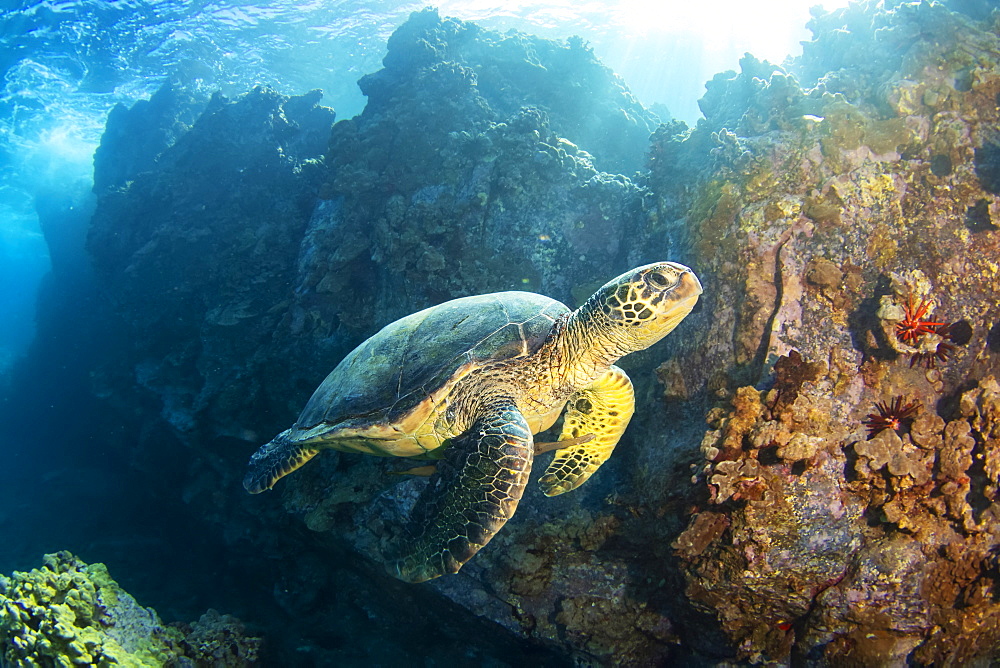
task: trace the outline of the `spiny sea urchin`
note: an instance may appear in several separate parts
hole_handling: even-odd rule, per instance
[[[921,408],[921,404],[917,401],[904,403],[905,399],[902,395],[894,397],[890,402],[876,402],[875,407],[878,412],[869,414],[862,422],[868,430],[868,440],[888,428],[898,432],[904,420],[912,419]]]
[[[937,328],[947,324],[923,319],[930,307],[931,302],[921,299],[915,306],[912,295],[907,300],[904,318],[896,324],[896,336],[903,343],[913,343],[923,335],[935,333]]]

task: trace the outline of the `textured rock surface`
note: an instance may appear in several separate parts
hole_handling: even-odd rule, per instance
[[[384,70],[362,81],[370,102],[362,116],[332,126],[333,113],[316,106],[316,96],[288,99],[260,89],[232,102],[215,97],[173,142],[139,142],[161,152],[152,160],[127,152],[126,163],[152,166],[123,181],[113,173],[97,182],[119,184],[101,191],[89,241],[98,269],[124,317],[130,348],[96,375],[103,392],[130,414],[141,414],[135,465],[175,477],[186,500],[224,528],[227,538],[268,566],[274,559],[288,562],[275,586],[275,602],[290,615],[312,608],[316,620],[335,609],[321,591],[337,585],[344,572],[287,554],[310,547],[287,532],[278,498],[314,531],[331,534],[380,563],[376,545],[425,482],[387,475],[399,463],[327,453],[264,501],[245,496],[239,486],[248,451],[293,420],[315,386],[350,348],[394,318],[455,296],[506,289],[534,289],[575,305],[619,270],[670,255],[663,241],[645,248],[638,188],[626,177],[598,171],[595,162],[640,164],[652,117],[634,102],[614,76],[579,44],[561,45],[525,37],[504,37],[422,11],[394,37]],[[546,594],[520,612],[479,577],[467,577],[447,596],[524,636],[530,617],[545,620],[540,638],[558,641],[560,625],[547,620],[563,608],[580,636],[589,634],[585,611],[595,596],[611,602],[623,565],[607,570],[583,551],[552,586],[575,582],[577,596]],[[519,541],[543,526],[550,547],[584,534],[589,549],[601,543],[611,524],[578,508],[582,498],[547,503],[535,489],[531,503],[541,508],[508,542],[527,564],[499,571],[498,586],[506,587],[532,560]],[[109,120],[109,142],[97,166],[113,166],[120,127],[149,129],[158,122],[174,129],[191,117],[195,96],[165,93]],[[643,141],[617,141],[601,145],[600,114],[626,120]],[[658,637],[670,637],[667,620],[636,603],[633,614]],[[565,99],[570,65],[581,82],[586,108]],[[643,634],[629,621],[607,631],[638,647]],[[600,505],[614,477],[611,473],[602,483],[590,482],[589,502]],[[378,597],[365,607],[384,617],[399,605]],[[581,584],[593,571],[608,583],[599,593]],[[543,78],[531,84],[511,59],[517,58]],[[422,608],[439,595],[426,589],[410,593]],[[182,469],[167,454],[181,444],[187,448]],[[570,517],[563,528],[546,526],[560,512]],[[601,652],[614,651],[614,642],[604,640]]]
[[[314,661],[390,661],[420,656],[426,625],[396,625],[399,635],[372,649],[349,642],[373,620],[444,618],[449,637],[487,637],[475,656],[559,662],[552,654],[514,657],[508,639],[533,639],[569,661],[649,666],[695,659],[836,665],[970,662],[998,654],[996,493],[1000,468],[996,377],[1000,377],[1000,117],[1000,45],[997,19],[976,3],[885,3],[817,13],[802,57],[785,71],[749,56],[708,84],[697,128],[665,123],[645,142],[652,120],[584,47],[492,32],[420,11],[392,37],[384,69],[360,81],[370,102],[361,116],[337,123],[315,93],[291,99],[260,89],[232,101],[166,90],[145,104],[113,114],[97,165],[98,202],[89,241],[106,292],[120,305],[122,353],[93,374],[99,389],[135,425],[134,468],[173,485],[237,550],[272,606],[296,633],[313,624],[305,650]],[[376,545],[405,514],[425,481],[389,476],[393,461],[326,453],[263,498],[243,495],[238,485],[249,452],[292,421],[311,392],[343,354],[388,321],[451,297],[503,289],[534,289],[574,306],[598,284],[630,266],[656,259],[676,259],[694,267],[706,287],[701,306],[666,343],[625,362],[638,387],[639,412],[613,459],[575,493],[548,500],[531,484],[516,517],[459,575],[412,588],[381,578]],[[920,405],[918,412],[870,438],[863,421],[897,396]],[[898,327],[924,301],[926,320],[953,324],[907,339]],[[509,631],[478,625],[477,615]]]
[[[505,34],[484,30],[474,23],[440,18],[435,10],[429,9],[414,14],[390,37],[383,70],[362,78],[359,84],[368,101],[363,118],[407,107],[400,119],[421,117],[430,133],[424,139],[413,135],[409,140],[432,149],[439,146],[432,130],[461,131],[454,121],[476,125],[482,113],[493,114],[497,121],[517,115],[523,107],[534,107],[546,112],[555,134],[569,138],[592,156],[595,165],[603,171],[630,175],[641,168],[649,133],[657,127],[658,119],[638,103],[618,77],[599,62],[578,37],[561,43],[511,31]],[[454,94],[451,100],[440,100],[432,91]],[[460,112],[442,116],[439,112],[450,107]]]
[[[152,608],[143,608],[111,578],[103,564],[85,564],[67,551],[44,556],[44,567],[27,572],[15,572],[10,578],[0,577],[0,659],[10,667],[92,665],[153,666],[176,665],[249,666],[258,665],[260,639],[246,635],[242,623],[233,617],[211,610],[192,626],[165,626]]]
[[[813,20],[814,39],[797,65],[808,89],[764,63],[745,58],[741,74],[716,76],[703,104],[707,120],[680,142],[665,129],[654,142],[651,182],[660,212],[688,211],[683,223],[707,284],[704,325],[687,338],[686,386],[705,387],[721,404],[710,412],[697,478],[709,495],[675,543],[691,600],[716,614],[742,659],[844,665],[963,664],[996,656],[1000,647],[997,573],[992,555],[998,547],[995,453],[1000,446],[991,418],[1000,358],[995,342],[1000,312],[1000,236],[994,223],[998,205],[993,169],[1000,86],[1000,43],[993,18],[978,24],[940,5],[898,3],[894,10],[855,5]],[[861,422],[882,402],[902,397],[923,407],[915,417],[869,437]],[[699,142],[712,146],[691,197],[676,193],[671,164],[691,164]],[[934,330],[907,340],[899,324],[925,300],[930,306],[923,320],[954,324],[943,337]]]

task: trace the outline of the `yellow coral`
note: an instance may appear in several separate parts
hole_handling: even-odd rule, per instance
[[[43,567],[29,572],[15,572],[11,578],[0,578],[0,649],[5,666],[52,666],[97,665],[139,667],[163,665],[182,653],[179,642],[182,637],[179,631],[165,628],[153,612],[141,607],[112,580],[103,564],[86,565],[67,551],[45,556]],[[137,610],[139,614],[129,618],[129,624],[142,624],[149,635],[143,639],[129,638],[135,646],[126,649],[118,642],[129,636],[123,633],[114,638],[114,625]]]

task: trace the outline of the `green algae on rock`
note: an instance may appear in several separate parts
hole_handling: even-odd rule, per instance
[[[196,625],[183,629],[163,624],[154,610],[141,606],[111,578],[104,564],[86,564],[70,553],[64,551],[44,556],[42,567],[0,579],[0,662],[9,667],[94,665],[135,667],[180,666],[248,666],[257,664],[260,640],[246,636],[239,620],[210,611]]]

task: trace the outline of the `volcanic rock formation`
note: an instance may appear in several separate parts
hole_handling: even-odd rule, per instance
[[[708,83],[698,126],[656,122],[579,40],[557,43],[418,12],[392,36],[384,69],[360,80],[369,104],[360,116],[337,123],[316,92],[290,98],[260,88],[230,101],[173,88],[112,115],[95,165],[97,204],[88,240],[103,291],[118,305],[117,338],[124,348],[91,374],[100,394],[137,425],[132,462],[141,475],[165,475],[261,578],[278,563],[274,600],[287,614],[328,620],[341,605],[346,629],[402,610],[410,621],[433,609],[459,631],[480,616],[508,630],[503,638],[532,639],[559,657],[626,665],[656,665],[691,657],[818,665],[970,662],[1000,652],[999,581],[1000,385],[1000,20],[977,3],[861,3],[814,15],[802,56],[780,68],[749,56]],[[623,362],[637,386],[638,413],[614,457],[586,487],[548,500],[531,484],[515,518],[460,574],[410,588],[379,574],[379,542],[404,515],[425,481],[389,475],[399,462],[326,452],[266,496],[249,498],[239,487],[246,459],[257,446],[291,423],[312,391],[346,352],[392,319],[455,296],[507,289],[536,290],[574,306],[596,286],[626,268],[657,259],[680,260],[696,269],[706,289],[700,306],[668,341]],[[346,642],[322,655],[332,660],[360,650]]]

